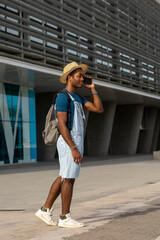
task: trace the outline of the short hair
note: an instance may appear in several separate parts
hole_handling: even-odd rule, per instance
[[[73,77],[77,71],[78,70],[82,68],[78,68],[74,70],[67,76],[66,80],[68,81],[68,76],[72,76]]]

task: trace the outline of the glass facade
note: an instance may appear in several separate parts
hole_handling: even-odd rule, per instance
[[[35,93],[34,89],[30,89],[27,87],[5,83],[0,82],[0,87],[0,164],[8,164],[21,163],[34,162],[37,160],[36,141],[36,128],[35,105]]]

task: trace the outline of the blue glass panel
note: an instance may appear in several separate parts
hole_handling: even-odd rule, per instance
[[[31,154],[31,159],[37,160],[37,153],[36,138],[36,123],[30,123],[30,140]]]
[[[13,117],[12,104],[12,98],[11,94],[7,94],[6,96],[8,107],[10,118],[11,121]],[[6,118],[5,120],[7,120]]]
[[[22,121],[22,98],[20,98],[20,106],[19,110],[18,121]]]
[[[20,87],[17,85],[8,84],[4,83],[5,91],[5,96],[7,100],[7,103],[10,116],[10,122],[12,129],[12,133],[13,135],[16,129],[16,133],[15,146],[14,152],[13,163],[18,163],[20,159],[25,161],[24,156],[24,151],[23,147],[24,147],[23,131],[25,131],[24,124],[23,126],[22,111],[22,97],[25,97],[22,92],[22,96],[19,96],[19,90]],[[35,105],[35,91],[31,89],[26,88],[23,90],[28,91],[27,98],[28,99],[29,97],[29,112],[26,113],[27,119],[27,121],[30,127],[30,159],[36,161],[37,159],[36,135],[36,126]],[[10,164],[9,159],[7,147],[6,143],[6,139],[4,135],[4,131],[2,121],[0,121],[0,164]],[[18,122],[16,124],[16,115],[18,112],[18,119],[17,117]],[[33,76],[29,77],[33,79]],[[17,126],[17,129],[14,128]],[[32,76],[32,71],[31,74]],[[18,106],[19,103],[19,108]]]
[[[19,87],[18,85],[14,85],[5,83],[4,84],[6,96],[8,107],[10,118],[11,122],[12,121],[16,119],[16,114],[18,99]]]
[[[29,111],[30,127],[30,144],[31,150],[30,148],[31,154],[31,159],[37,160],[37,154],[36,137],[36,123],[35,106],[35,92],[34,88],[32,91],[30,88],[29,93]]]
[[[33,89],[34,90],[29,90],[29,114],[30,116],[29,115],[30,122],[36,122],[35,109],[35,90]]]
[[[17,110],[18,102],[19,90],[19,86],[17,85],[11,85],[11,88],[12,92],[11,90],[12,98],[12,121],[15,121],[16,119]]]

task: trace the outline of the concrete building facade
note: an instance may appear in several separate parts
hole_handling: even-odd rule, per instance
[[[56,146],[45,146],[41,136],[44,126],[46,114],[52,102],[53,97],[56,92],[65,87],[59,81],[64,66],[71,61],[88,64],[89,68],[88,73],[93,79],[104,106],[104,114],[98,115],[91,113],[86,113],[87,119],[85,141],[85,155],[92,156],[103,156],[119,154],[149,153],[160,148],[160,61],[160,8],[159,1],[147,0],[88,0],[84,1],[76,0],[36,0],[32,1],[26,0],[1,0],[0,5],[0,164],[26,163],[40,161],[53,161],[56,155]],[[91,100],[91,96],[86,89],[80,89],[79,93]]]

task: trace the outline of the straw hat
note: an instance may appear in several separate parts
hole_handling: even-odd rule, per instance
[[[76,69],[81,68],[84,74],[85,73],[86,73],[88,69],[88,65],[84,64],[79,65],[75,62],[73,62],[68,64],[64,67],[63,71],[63,75],[60,77],[60,81],[65,84],[66,82],[67,77],[70,73]]]

